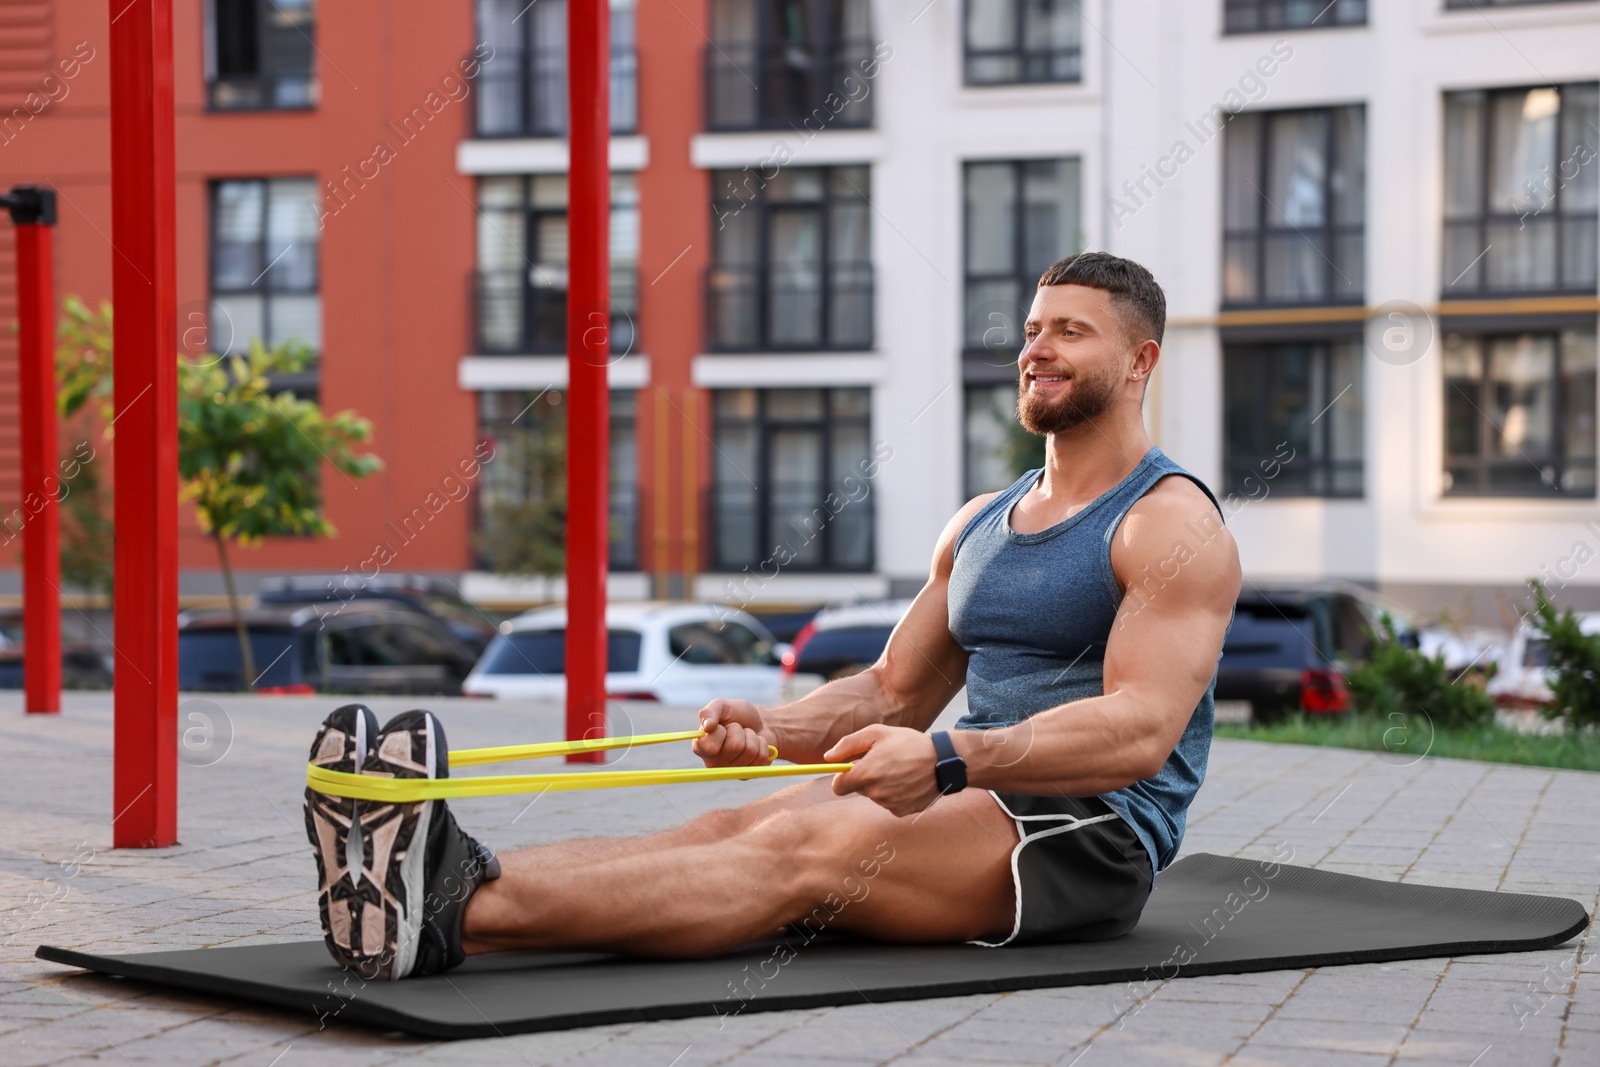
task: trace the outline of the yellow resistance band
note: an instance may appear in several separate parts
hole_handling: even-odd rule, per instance
[[[399,803],[532,792],[561,791],[837,773],[850,769],[851,763],[805,765],[556,773],[436,779],[399,779],[346,773],[308,765],[307,785],[325,795]],[[450,753],[450,764],[457,767],[547,757],[696,739],[703,735],[701,730],[670,733],[461,750]]]

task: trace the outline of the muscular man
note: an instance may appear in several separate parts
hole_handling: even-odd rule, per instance
[[[1144,391],[1161,354],[1166,298],[1147,269],[1102,252],[1060,260],[1041,277],[1025,327],[1017,405],[1022,425],[1047,439],[1045,466],[960,508],[937,540],[928,580],[873,667],[777,708],[719,699],[702,708],[696,752],[711,767],[767,764],[771,745],[792,762],[855,761],[848,772],[790,787],[737,810],[718,810],[649,838],[575,840],[497,857],[458,828],[445,802],[363,803],[307,792],[307,826],[318,857],[323,925],[335,959],[372,979],[439,973],[473,954],[507,949],[602,950],[652,957],[699,957],[720,953],[802,922],[892,943],[975,941],[986,945],[1115,937],[1134,927],[1158,871],[1173,861],[1208,758],[1216,666],[1241,579],[1235,546],[1209,490],[1151,445],[1140,414]],[[371,711],[354,704],[330,714],[311,752],[319,765],[399,778],[447,775],[445,734],[431,712],[405,712],[380,732]],[[926,731],[964,684],[970,711],[947,736]]]

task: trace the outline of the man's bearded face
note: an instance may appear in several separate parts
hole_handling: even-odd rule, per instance
[[[1109,362],[1088,370],[1075,370],[1036,364],[1025,368],[1019,379],[1018,415],[1022,426],[1029,431],[1041,435],[1063,433],[1103,415],[1114,404],[1122,379],[1120,367]]]

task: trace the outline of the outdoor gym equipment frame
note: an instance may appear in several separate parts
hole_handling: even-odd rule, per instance
[[[25,184],[0,197],[0,206],[9,210],[15,228],[18,311],[19,400],[21,431],[21,514],[23,544],[24,702],[28,714],[54,714],[60,711],[61,659],[59,567],[59,503],[61,487],[57,467],[52,230],[57,218],[55,190]]]
[[[115,512],[115,700],[113,842],[115,847],[164,847],[177,841],[177,352],[172,0],[109,0],[114,334]],[[569,739],[598,738],[605,733],[609,316],[609,23],[607,3],[569,4],[570,231],[572,236],[568,306],[569,375],[566,695],[566,731]],[[603,759],[598,751],[578,751],[569,760]]]

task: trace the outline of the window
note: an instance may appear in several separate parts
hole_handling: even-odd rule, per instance
[[[1081,80],[1082,20],[1077,0],[965,0],[965,78],[967,85],[985,85],[1051,82],[1077,82]]]
[[[726,390],[714,392],[714,465],[709,524],[712,569],[733,570],[777,567],[786,570],[867,571],[873,566],[873,505],[870,476],[876,473],[870,446],[870,390],[855,388],[825,389]]]
[[[290,340],[305,344],[315,353],[321,352],[322,310],[319,283],[318,189],[313,178],[278,179],[217,181],[211,187],[212,238],[210,259],[212,320],[208,336],[213,350],[219,354],[246,353],[253,337],[270,347]]]
[[[1504,335],[1447,334],[1443,347],[1445,495],[1594,497],[1596,482],[1596,335],[1592,328]]]
[[[479,495],[478,550],[491,569],[508,573],[559,574],[564,570],[566,521],[566,398],[561,390],[547,389],[543,391],[486,391],[480,394],[480,435],[495,444],[495,460],[484,465]],[[610,397],[609,568],[619,571],[639,569],[639,511],[637,465],[637,396],[633,390],[613,390]]]
[[[453,667],[462,666],[462,655],[452,648],[441,636],[422,624],[398,621],[389,623],[384,628],[388,643],[396,650],[397,660],[407,666],[432,666]]]
[[[1595,161],[1600,145],[1600,86],[1588,84],[1513,90],[1448,93],[1445,97],[1444,219],[1441,284],[1446,297],[1464,294],[1594,292],[1596,285],[1597,203],[1600,199],[1600,167]]]
[[[880,57],[871,40],[870,0],[711,0],[711,42],[705,47],[707,128],[714,131],[788,128],[801,123],[808,130],[868,127],[872,121],[871,82],[878,72]]]
[[[707,620],[702,622],[688,623],[671,628],[668,633],[669,651],[676,661],[694,665],[748,665],[771,664],[775,661],[767,645],[747,628],[738,623],[715,620]]]
[[[873,301],[869,207],[870,171],[864,166],[822,168],[792,167],[779,170],[769,181],[753,170],[713,172],[713,262],[705,280],[709,347],[719,351],[821,350],[866,350],[873,344]]]
[[[1225,0],[1225,32],[1231,34],[1298,28],[1326,28],[1367,24],[1367,0]]]
[[[478,354],[565,354],[567,337],[568,191],[566,174],[484,177],[479,180],[477,231],[478,267],[473,280],[476,311],[474,349]],[[610,349],[614,359],[631,350],[635,341],[638,289],[639,212],[635,175],[615,172],[611,177],[610,238],[611,275]]]
[[[1045,439],[1024,429],[1017,417],[1018,386],[1015,382],[968,384],[965,390],[964,429],[964,489],[966,497],[1002,490],[1012,484],[1027,470],[1042,468],[1045,456]]]
[[[484,675],[565,675],[565,631],[561,629],[517,630],[496,637],[485,651],[480,667]],[[607,634],[607,673],[633,672],[639,669],[642,635],[636,630],[608,629]]]
[[[475,130],[478,137],[562,137],[568,130],[567,0],[543,0],[533,5],[524,0],[477,0],[476,10],[478,38],[496,50],[478,74]],[[611,40],[609,90],[610,126],[612,133],[631,133],[637,129],[637,63],[634,0],[611,0],[610,21]]]
[[[738,650],[742,662],[760,665],[779,665],[780,661],[768,640],[743,624],[732,620],[713,620],[705,624]]]
[[[1354,304],[1362,302],[1364,287],[1364,108],[1354,107],[1243,113],[1233,116],[1225,129],[1224,226],[1224,304],[1232,306]]]
[[[964,351],[998,364],[1014,363],[1020,349],[1022,329],[1041,275],[1052,263],[1083,248],[1080,214],[1080,162],[1076,159],[968,163],[964,166],[965,302]]]
[[[1281,496],[1360,497],[1363,492],[1363,421],[1362,348],[1359,338],[1339,341],[1225,345],[1224,356],[1224,489],[1247,499]]]
[[[1026,470],[1043,465],[1043,439],[1022,429],[1016,415],[1017,386],[1015,368],[1024,323],[1041,275],[1053,262],[1082,249],[1080,161],[1073,159],[968,162],[964,167],[964,375],[966,379],[964,418],[964,485],[967,496],[1005,488]]]
[[[1470,10],[1483,7],[1502,7],[1525,6],[1536,4],[1550,4],[1566,2],[1576,2],[1576,0],[1445,0],[1445,8],[1451,10]]]
[[[387,638],[386,628],[381,623],[370,621],[338,628],[330,632],[328,663],[333,667],[401,666],[403,662],[398,657],[396,648]]]
[[[314,0],[206,0],[206,66],[209,106],[217,110],[296,109],[311,108],[317,103],[318,85],[314,68]]]

